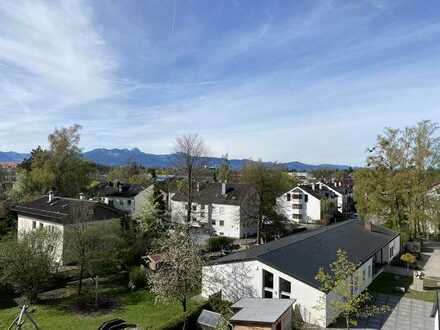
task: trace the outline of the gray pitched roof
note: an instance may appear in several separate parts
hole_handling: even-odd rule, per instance
[[[256,191],[251,185],[243,184],[227,183],[226,195],[222,195],[222,183],[207,183],[205,184],[200,184],[198,192],[195,188],[193,191],[193,200],[195,203],[206,204],[213,203],[220,204],[241,205],[244,200],[251,194]],[[180,190],[173,196],[172,200],[176,201],[187,202],[186,191]]]
[[[291,235],[245,251],[234,253],[216,260],[211,264],[219,264],[244,261],[257,260],[282,272],[319,289],[320,285],[315,276],[321,266],[328,271],[330,263],[334,262],[338,248],[346,251],[351,261],[357,263],[363,263],[399,234],[385,228],[372,225],[373,231],[367,230],[362,221],[356,220],[347,221],[313,230]]]
[[[296,301],[285,299],[243,298],[230,307],[234,309],[240,309],[235,315],[230,318],[231,323],[240,322],[246,322],[259,323],[272,324],[278,320],[292,305]]]
[[[44,196],[35,200],[13,206],[12,210],[20,214],[31,216],[40,219],[46,220],[65,225],[75,223],[75,216],[76,210],[87,210],[90,217],[87,221],[97,221],[121,218],[124,214],[123,212],[109,206],[97,202],[85,200],[59,197],[54,197],[53,201],[49,204],[48,196]]]
[[[147,188],[142,185],[136,184],[119,184],[110,185],[107,183],[104,184],[95,189],[94,193],[96,196],[103,197],[133,197],[137,195],[145,189]]]
[[[222,318],[221,314],[206,310],[203,310],[199,316],[197,320],[197,323],[201,325],[215,329],[217,328],[218,324]]]

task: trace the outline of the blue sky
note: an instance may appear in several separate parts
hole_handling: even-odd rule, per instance
[[[425,118],[440,122],[440,1],[383,1],[379,0],[299,1],[232,0],[228,1],[181,0],[121,1],[33,1],[2,0],[0,4],[0,144],[0,150],[28,151],[39,144],[46,145],[47,136],[54,128],[78,123],[83,126],[81,146],[86,150],[98,147],[139,148],[147,152],[166,153],[171,152],[175,136],[188,132],[197,132],[203,137],[213,156],[229,153],[231,158],[248,158],[283,161],[296,160],[312,163],[339,163],[359,165],[364,162],[365,150],[385,126],[405,127]]]

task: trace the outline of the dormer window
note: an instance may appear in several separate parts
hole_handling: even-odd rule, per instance
[[[292,194],[288,193],[286,195],[286,200],[289,201],[291,200],[291,195]]]

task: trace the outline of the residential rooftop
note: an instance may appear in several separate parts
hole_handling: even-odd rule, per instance
[[[243,251],[231,254],[216,260],[211,264],[222,264],[234,262],[240,262],[257,260],[282,272],[319,289],[321,284],[314,278],[321,267],[329,272],[329,265],[336,259],[336,252],[340,249],[346,251],[350,260],[358,265],[365,262],[384,246],[399,235],[394,232],[381,226],[371,225],[371,232],[362,220],[349,220],[340,223],[319,228],[315,230],[298,233]]]
[[[124,213],[114,208],[98,202],[78,199],[59,197],[53,196],[50,202],[47,195],[29,202],[18,204],[12,207],[12,210],[20,214],[29,216],[53,222],[64,225],[72,224],[79,220],[78,218],[83,217],[87,219],[86,221],[96,221],[109,220],[123,217]]]
[[[226,193],[222,195],[222,183],[202,183],[198,185],[200,186],[194,188],[193,193],[193,202],[203,204],[210,204],[208,203],[220,204],[241,205],[245,199],[249,197],[256,190],[250,185],[246,184],[226,183]],[[187,201],[186,192],[182,190],[180,190],[173,196],[172,201],[178,201],[185,202]]]
[[[251,298],[242,298],[230,307],[233,309],[239,309],[239,311],[229,319],[232,323],[237,322],[247,322],[258,323],[273,324],[290,308],[295,301],[287,299]]]

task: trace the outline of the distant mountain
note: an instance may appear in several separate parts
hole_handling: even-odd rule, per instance
[[[145,153],[136,148],[132,149],[110,149],[100,148],[89,151],[83,153],[84,158],[101,165],[114,166],[123,165],[132,162],[137,163],[146,167],[171,167],[174,163],[174,154],[153,154]],[[303,171],[308,171],[320,169],[346,169],[350,166],[344,165],[326,164],[314,165],[293,161],[294,162],[279,163],[290,170]],[[29,156],[29,154],[10,152],[0,152],[0,162],[20,162]],[[248,160],[246,159],[232,159],[228,161],[233,169],[239,169],[243,167]],[[206,162],[209,166],[218,167],[221,163],[223,159],[216,157],[206,157]]]
[[[23,153],[18,153],[10,151],[11,152],[1,152],[0,150],[0,162],[4,163],[7,162],[17,162],[15,163],[21,162],[26,158],[30,155],[29,154]]]
[[[172,167],[175,159],[173,154],[161,154],[163,155],[145,153],[136,148],[130,150],[128,149],[102,149],[96,149],[84,153],[84,157],[89,160],[99,164],[113,166],[126,164],[130,162],[135,162],[146,167]],[[350,166],[344,165],[327,164],[313,165],[298,162],[280,163],[289,170],[304,171],[309,171],[319,169],[346,169]],[[234,169],[239,169],[243,167],[248,160],[246,159],[229,159],[230,166]],[[218,167],[221,163],[223,159],[216,157],[206,157],[206,162],[209,166]]]

